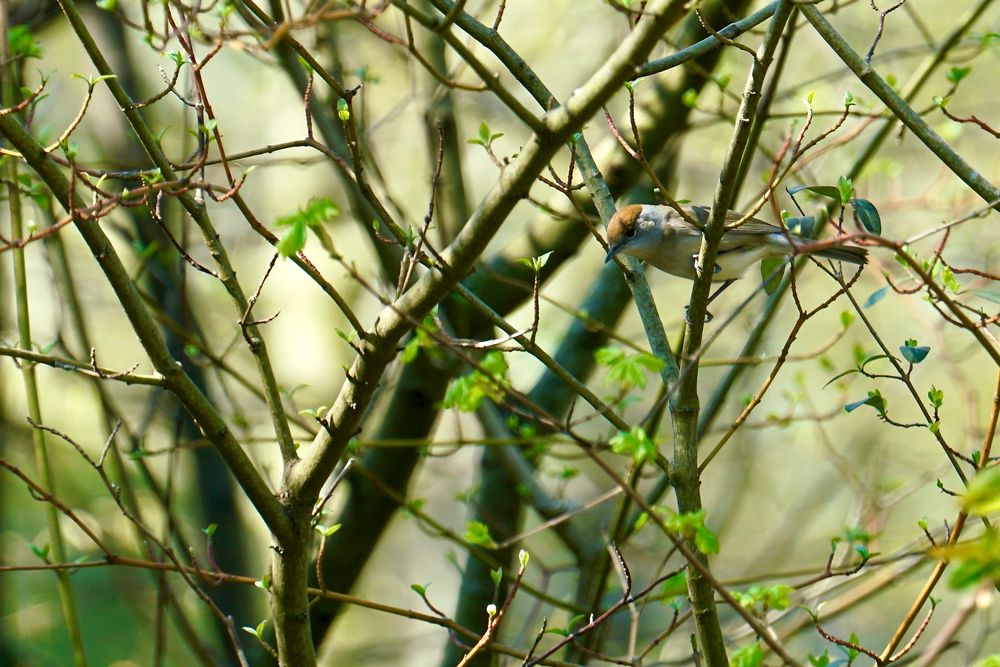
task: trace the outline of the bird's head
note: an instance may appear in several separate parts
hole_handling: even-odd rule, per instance
[[[609,222],[607,231],[609,248],[606,256],[605,263],[609,262],[616,254],[623,253],[645,259],[648,253],[654,250],[660,235],[654,233],[657,227],[656,212],[657,207],[632,204],[624,207],[617,212]]]

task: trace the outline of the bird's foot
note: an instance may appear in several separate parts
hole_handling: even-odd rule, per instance
[[[692,255],[692,264],[695,272],[697,276],[701,276],[703,272],[701,264],[699,260],[699,255],[695,254],[696,255]],[[713,274],[718,274],[722,270],[720,264],[714,264]]]
[[[692,325],[693,323],[689,315],[690,305],[685,306],[685,321],[688,325]],[[714,319],[714,315],[706,310],[705,315],[704,323],[709,323]]]

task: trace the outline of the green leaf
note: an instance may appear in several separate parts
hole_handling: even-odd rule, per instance
[[[636,425],[628,432],[620,432],[611,439],[610,444],[614,453],[630,455],[637,464],[654,458],[657,453],[656,445],[648,436],[641,426]]]
[[[975,667],[1000,667],[1000,654],[995,654],[984,659],[977,663]]]
[[[774,294],[780,285],[786,262],[784,258],[766,258],[760,261],[760,272],[765,292],[769,295]]]
[[[856,198],[848,200],[853,208],[856,217],[864,229],[870,233],[877,235],[881,235],[882,230],[880,217],[876,208],[873,203],[866,199]]]
[[[607,382],[617,385],[623,391],[628,391],[634,388],[645,388],[647,381],[646,372],[660,373],[666,365],[664,361],[648,353],[640,352],[629,355],[622,349],[609,346],[598,349],[595,353],[595,361],[599,364],[608,367]]]
[[[953,563],[953,567],[949,582],[950,587],[958,589],[970,587],[987,580],[995,585],[1000,579],[1000,539],[995,530],[990,529],[983,533],[978,539],[933,549],[932,554],[939,559]]]
[[[829,667],[831,664],[831,659],[827,651],[823,651],[825,652],[820,656],[814,656],[810,654],[808,657],[809,662],[812,667]]]
[[[43,547],[39,547],[33,544],[30,544],[30,549],[34,555],[43,561],[48,562],[48,558],[51,548],[47,542]]]
[[[316,229],[333,218],[340,213],[339,208],[330,200],[326,198],[311,198],[306,206],[289,215],[278,217],[273,224],[277,227],[287,227],[288,229],[276,247],[280,254],[286,257],[294,255],[305,247],[308,228]]]
[[[887,403],[878,390],[868,391],[868,398],[850,403],[844,406],[845,411],[849,413],[864,405],[868,405],[876,409],[879,414],[884,416],[885,414]]]
[[[802,185],[788,188],[788,194],[793,195],[803,191],[807,191],[817,195],[837,200],[839,201],[841,197],[840,192],[837,187],[820,185]]]
[[[731,667],[762,667],[764,656],[763,651],[759,642],[741,648],[734,652],[729,663]]]
[[[320,524],[316,524],[315,529],[324,537],[328,537],[339,531],[342,526],[341,522],[330,526],[324,526]]]
[[[490,571],[490,575],[493,582],[494,582],[495,586],[499,586],[502,579],[502,568],[497,568]]]
[[[339,207],[328,198],[314,197],[309,200],[302,212],[306,220],[307,225],[311,228],[318,227],[325,223],[329,222],[340,213]]]
[[[969,74],[971,73],[971,67],[952,67],[946,76],[947,79],[954,84],[957,84]]]
[[[605,346],[595,351],[594,356],[596,362],[601,365],[611,366],[624,359],[626,355],[624,351],[620,348]]]
[[[928,392],[928,398],[932,404],[936,408],[940,408],[943,404],[944,392],[933,385]]]
[[[875,305],[885,297],[889,291],[889,287],[887,286],[875,291],[868,297],[862,305],[863,308],[868,309]]]
[[[694,542],[698,551],[704,554],[715,554],[719,553],[720,548],[717,536],[710,530],[703,526],[695,530]]]
[[[488,526],[480,521],[471,520],[467,524],[464,536],[465,541],[471,544],[485,547],[491,549],[497,548],[497,544],[490,535]]]
[[[674,513],[669,510],[660,510],[666,517],[664,522],[667,529],[685,539],[693,541],[697,549],[703,554],[719,553],[719,545],[718,540],[714,533],[704,525],[706,511],[703,509],[697,512],[681,514]]]
[[[660,597],[667,598],[675,596],[684,595],[687,593],[687,582],[685,573],[682,571],[664,581],[660,589]]]
[[[963,495],[963,511],[969,514],[981,516],[1000,510],[1000,467],[996,465],[979,471],[970,482]]]
[[[854,192],[853,180],[848,177],[842,175],[838,180],[838,191],[841,205],[845,205],[852,199]]]
[[[117,4],[117,0],[97,0],[96,4],[98,8],[103,10],[111,12],[116,8]]]
[[[961,290],[961,286],[955,277],[950,267],[945,266],[941,270],[941,277],[944,287],[957,295]]]
[[[304,218],[294,221],[275,247],[281,255],[285,257],[293,256],[303,249],[305,245],[307,228]]]
[[[545,265],[552,254],[552,250],[540,256],[536,257],[521,258],[515,261],[531,269],[537,275]]]
[[[690,88],[685,90],[681,98],[681,103],[688,108],[694,108],[697,104],[698,92],[695,88]]]
[[[8,47],[11,55],[15,57],[32,58],[41,58],[41,51],[30,29],[24,25],[18,25],[8,29]]]
[[[913,364],[919,363],[926,358],[930,351],[930,346],[919,346],[915,345],[916,341],[907,341],[907,344],[899,347],[900,352],[905,360]],[[912,345],[909,343],[915,343]]]
[[[816,229],[815,222],[815,216],[810,215],[808,216],[802,216],[788,217],[784,219],[786,227],[793,233],[806,238],[813,238]]]
[[[266,620],[260,623],[257,627],[246,626],[242,626],[241,629],[247,633],[252,635],[258,639],[261,639],[262,633],[266,624]]]

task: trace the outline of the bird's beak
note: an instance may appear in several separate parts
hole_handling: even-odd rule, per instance
[[[623,245],[620,241],[609,246],[607,254],[604,263],[606,264],[612,260],[615,255],[619,252]]]

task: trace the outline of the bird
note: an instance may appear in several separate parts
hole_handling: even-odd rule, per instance
[[[608,247],[605,264],[619,254],[630,255],[668,273],[692,280],[696,279],[701,271],[697,265],[704,229],[692,225],[671,206],[648,204],[631,204],[624,207],[613,216],[607,227]],[[814,242],[756,218],[749,218],[739,227],[725,231],[719,245],[711,281],[724,283],[708,298],[710,302],[752,265],[762,259],[787,257],[796,250]],[[807,252],[816,256],[858,265],[867,264],[867,250],[852,246],[834,246]],[[683,205],[681,209],[704,227],[708,222],[711,207]],[[743,219],[742,215],[734,211],[727,211],[726,222],[730,224]]]

